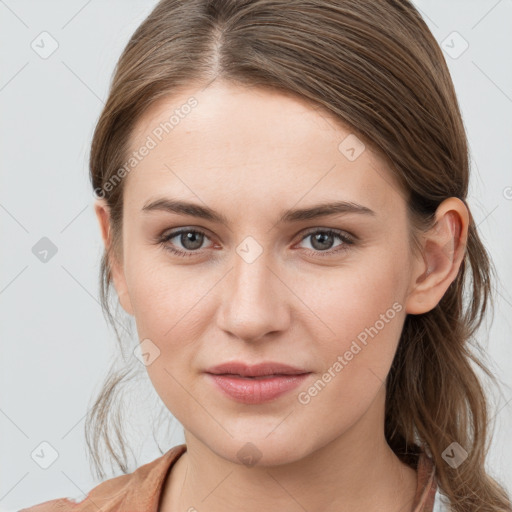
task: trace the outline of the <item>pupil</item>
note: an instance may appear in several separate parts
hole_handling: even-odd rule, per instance
[[[326,239],[330,239],[331,235],[322,234],[318,234],[313,237],[313,242],[312,244],[315,249],[322,249],[329,248],[321,244],[323,243],[325,244]],[[318,241],[320,241],[320,246],[316,246]],[[330,246],[332,244],[326,244]]]
[[[201,246],[202,242],[201,234],[193,232],[189,232],[187,233],[183,233],[181,238],[181,242],[185,248],[191,250],[199,248]],[[190,247],[189,242],[191,242],[191,246]]]

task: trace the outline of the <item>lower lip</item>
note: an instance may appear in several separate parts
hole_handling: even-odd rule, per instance
[[[310,373],[297,375],[278,375],[255,379],[232,375],[221,375],[207,374],[224,393],[236,401],[247,404],[257,404],[273,400],[282,395],[296,388],[307,378]]]

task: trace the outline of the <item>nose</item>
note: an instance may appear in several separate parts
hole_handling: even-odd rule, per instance
[[[235,337],[247,341],[255,341],[288,330],[291,316],[289,304],[291,292],[284,283],[285,279],[275,270],[276,266],[264,252],[255,261],[249,262],[235,253],[233,267],[223,282],[221,293],[222,301],[218,313],[218,327]]]

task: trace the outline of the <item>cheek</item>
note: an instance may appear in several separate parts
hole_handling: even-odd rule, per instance
[[[335,269],[324,270],[313,275],[296,280],[297,284],[294,288],[307,305],[328,325],[339,334],[346,333],[349,326],[358,326],[362,328],[377,321],[380,314],[383,313],[397,301],[403,301],[403,292],[405,288],[405,274],[400,270],[402,263],[398,261],[393,262],[394,255],[386,257],[382,254],[380,259],[373,258],[355,265],[348,265]]]
[[[327,418],[325,437],[335,436],[351,427],[367,410],[379,394],[384,392],[386,378],[394,357],[405,317],[405,309],[402,303],[401,290],[402,284],[396,270],[381,261],[379,267],[368,266],[364,272],[357,274],[347,270],[346,275],[340,275],[335,285],[319,288],[308,287],[312,311],[319,312],[322,322],[312,316],[308,328],[315,341],[315,353],[319,355],[323,368],[319,369],[319,375],[309,386],[303,389],[297,399],[302,414],[310,417]],[[301,435],[307,435],[306,428]]]
[[[193,270],[193,266],[182,266],[170,264],[166,259],[164,249],[152,248],[144,248],[138,249],[132,248],[130,253],[126,259],[125,273],[128,291],[139,333],[140,338],[149,337],[163,341],[171,338],[174,333],[187,325],[190,320],[190,312],[200,307],[199,299],[206,293],[207,289],[203,289],[204,281],[193,276],[199,271]]]
[[[137,265],[127,269],[127,284],[134,313],[139,340],[150,340],[149,347],[158,354],[146,368],[149,377],[156,391],[169,410],[176,412],[179,420],[184,424],[189,424],[185,412],[191,396],[183,390],[189,388],[190,374],[198,348],[196,341],[200,339],[197,319],[205,314],[201,300],[208,290],[204,279],[191,278],[190,270],[166,264],[162,255],[158,258],[137,258]]]
[[[344,369],[334,373],[346,375],[337,381],[347,380],[348,386],[364,385],[364,380],[369,377],[385,380],[397,347],[405,316],[404,296],[405,282],[404,276],[400,269],[404,266],[392,255],[380,254],[378,261],[355,267],[339,269],[322,279],[316,279],[317,287],[308,279],[301,280],[297,288],[297,295],[303,299],[314,315],[302,315],[303,319],[302,327],[308,330],[310,338],[315,340],[318,353],[326,370],[332,367],[338,360],[338,356],[342,356]]]

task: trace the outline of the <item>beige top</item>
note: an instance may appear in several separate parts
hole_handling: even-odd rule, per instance
[[[18,512],[52,512],[56,511],[89,512],[158,512],[165,480],[175,462],[186,450],[186,444],[181,444],[172,448],[160,457],[140,467],[133,472],[109,479],[99,484],[91,490],[85,499],[79,502],[75,502],[67,498],[54,499],[21,510]],[[417,489],[411,512],[433,512],[434,501],[437,485],[434,466],[430,458],[423,452],[419,457],[417,469]]]

